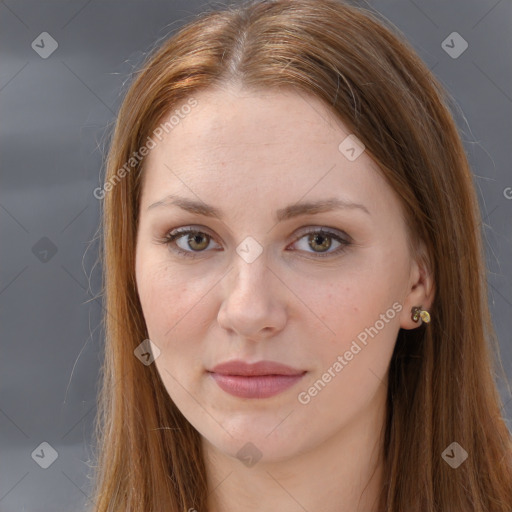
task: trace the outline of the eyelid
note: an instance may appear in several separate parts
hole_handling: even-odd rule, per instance
[[[348,242],[352,243],[352,237],[344,231],[340,229],[328,226],[322,225],[309,225],[299,229],[298,231],[294,232],[294,237],[299,236],[301,237],[306,234],[313,232],[321,231],[331,235],[336,235],[344,239]]]

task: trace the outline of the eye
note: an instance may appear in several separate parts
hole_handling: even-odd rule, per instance
[[[304,232],[293,245],[302,243],[301,251],[316,255],[319,258],[332,256],[343,252],[352,243],[350,237],[342,232],[336,232],[320,228]],[[215,238],[202,230],[186,227],[184,228],[178,228],[166,234],[163,238],[155,241],[169,246],[172,251],[183,256],[193,258],[197,257],[197,255],[206,251]],[[312,252],[307,251],[308,248],[312,249]],[[334,246],[334,250],[328,251]],[[294,251],[298,249],[291,249]]]
[[[188,228],[179,228],[167,234],[160,242],[168,245],[170,249],[181,255],[188,257],[197,257],[194,253],[205,252],[205,250],[213,239],[213,237],[207,233],[196,229],[192,229],[187,227]],[[185,235],[189,235],[186,238]]]
[[[312,253],[321,258],[336,255],[346,250],[347,247],[352,243],[350,238],[347,234],[341,235],[337,232],[336,232],[320,228],[321,229],[309,230],[293,244],[303,245],[301,249],[306,253],[308,248],[313,249]],[[335,250],[329,251],[333,246],[333,239],[336,245]]]

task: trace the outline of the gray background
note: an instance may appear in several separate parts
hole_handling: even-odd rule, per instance
[[[156,41],[177,29],[206,3],[195,1],[29,1],[1,0],[0,5],[0,102],[1,158],[0,220],[2,231],[0,282],[1,359],[0,444],[0,512],[81,510],[88,502],[90,445],[100,360],[102,303],[98,297],[100,276],[95,238],[99,220],[100,203],[91,192],[100,184],[106,137],[128,84],[129,75]],[[508,0],[375,0],[369,3],[400,29],[454,97],[461,109],[456,117],[475,175],[475,180],[484,217],[491,309],[499,337],[505,372],[512,377],[512,222],[511,134],[512,130],[512,34],[512,3]],[[441,44],[455,30],[470,44],[458,58],[451,57]],[[35,463],[40,443],[48,442],[59,456],[47,470]],[[45,59],[31,46],[40,42],[40,33],[47,32],[58,42],[58,48]],[[503,412],[511,429],[512,401],[504,383],[498,382],[505,405]],[[40,52],[52,49],[47,38]]]

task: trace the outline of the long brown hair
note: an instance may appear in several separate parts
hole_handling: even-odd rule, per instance
[[[143,159],[128,163],[167,114],[201,90],[234,82],[256,89],[284,87],[319,98],[362,142],[403,204],[412,246],[422,240],[435,282],[435,297],[428,329],[400,330],[390,366],[385,441],[385,480],[380,497],[380,510],[390,512],[510,512],[512,508],[512,437],[501,414],[502,405],[494,378],[501,361],[487,303],[486,274],[479,207],[467,158],[451,112],[454,102],[395,26],[374,12],[332,0],[278,0],[240,3],[200,14],[153,50],[131,84],[120,110],[111,141],[103,193],[102,243],[105,351],[96,428],[95,512],[206,511],[208,491],[200,436],[172,402],[153,364],[145,366],[134,355],[134,350],[148,336],[137,291],[134,261]],[[468,457],[456,470],[443,460],[442,453],[455,441],[468,453]]]

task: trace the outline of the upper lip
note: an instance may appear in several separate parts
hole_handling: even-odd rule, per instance
[[[274,361],[261,361],[254,363],[250,363],[240,360],[232,360],[217,365],[210,371],[214,373],[229,375],[254,376],[271,375],[300,375],[306,372]]]

